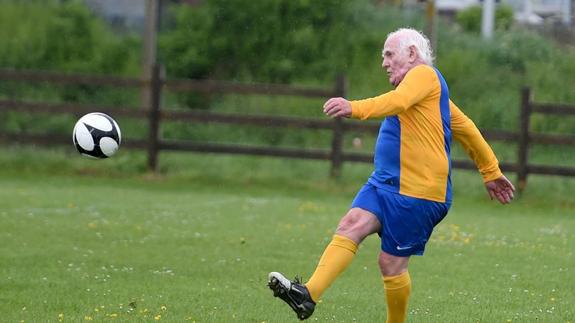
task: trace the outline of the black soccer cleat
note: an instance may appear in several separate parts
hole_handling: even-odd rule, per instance
[[[308,318],[313,314],[316,304],[312,299],[307,288],[303,285],[302,285],[297,277],[293,282],[284,277],[281,273],[271,272],[268,277],[269,277],[268,286],[273,291],[274,297],[278,297],[288,304],[296,313],[299,320],[304,320]]]

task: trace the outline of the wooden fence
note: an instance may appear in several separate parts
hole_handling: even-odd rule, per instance
[[[100,111],[116,116],[123,116],[148,120],[148,139],[131,139],[128,135],[123,142],[123,146],[148,150],[148,168],[156,171],[160,152],[165,150],[255,155],[326,160],[331,161],[331,176],[339,176],[343,162],[372,162],[373,154],[344,151],[343,140],[345,133],[351,130],[377,134],[379,125],[375,123],[338,119],[325,119],[277,116],[247,115],[194,110],[184,111],[173,111],[161,109],[162,93],[166,90],[178,92],[212,93],[259,94],[273,96],[295,96],[317,98],[326,98],[346,95],[346,82],[343,76],[338,77],[332,89],[307,88],[281,85],[259,84],[242,84],[204,80],[172,80],[162,77],[161,67],[155,66],[151,80],[107,76],[77,75],[49,72],[0,70],[0,81],[46,82],[52,84],[65,84],[104,85],[131,88],[149,87],[150,107],[125,107],[62,103],[29,102],[17,100],[0,100],[0,111],[18,111],[35,113],[72,114],[79,116],[89,112]],[[189,121],[309,129],[326,129],[332,131],[331,149],[304,149],[269,146],[257,146],[238,143],[226,144],[179,140],[171,140],[160,138],[159,131],[162,122],[170,120]],[[575,116],[575,106],[536,103],[531,101],[531,95],[528,87],[521,90],[521,106],[519,131],[506,131],[482,130],[483,135],[489,140],[497,140],[517,143],[517,161],[513,163],[502,162],[500,166],[504,171],[517,173],[519,190],[525,188],[528,174],[537,174],[567,176],[575,176],[575,167],[528,164],[528,148],[534,144],[575,145],[575,136],[564,136],[534,133],[529,131],[530,116],[535,113]],[[8,133],[0,128],[0,140],[14,142],[52,144],[70,144],[70,137],[52,134],[34,135],[22,133]],[[453,160],[452,168],[475,169],[475,165],[470,160]]]

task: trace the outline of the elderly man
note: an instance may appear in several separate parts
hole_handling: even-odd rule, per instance
[[[394,90],[373,98],[349,102],[343,98],[331,98],[324,104],[323,112],[330,117],[350,117],[360,119],[385,118],[381,125],[375,148],[375,169],[364,186],[359,190],[348,212],[340,221],[332,240],[326,248],[315,271],[308,282],[304,284],[286,279],[282,274],[275,272],[270,273],[268,286],[273,290],[275,296],[289,304],[301,320],[310,317],[322,294],[350,263],[359,245],[369,234],[378,233],[381,238],[381,251],[379,261],[387,303],[387,323],[404,322],[411,288],[411,280],[407,269],[410,256],[422,254],[433,229],[448,213],[452,200],[450,149],[452,138],[458,140],[478,167],[490,197],[504,204],[509,203],[513,198],[514,186],[501,172],[496,157],[472,121],[461,112],[457,106],[450,101],[448,87],[441,73],[432,66],[433,60],[429,41],[425,36],[413,29],[400,29],[388,35],[382,52],[383,64]]]

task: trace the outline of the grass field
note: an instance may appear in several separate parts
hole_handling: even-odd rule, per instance
[[[355,193],[370,172],[370,165],[348,164],[343,178],[338,181],[327,179],[328,163],[260,158],[162,154],[162,175],[143,173],[144,155],[124,152],[107,161],[91,161],[65,151],[38,151],[30,149],[2,148],[0,152],[0,310],[2,322],[156,322],[296,322],[296,317],[287,306],[272,297],[266,286],[267,272],[272,271],[309,278],[340,217],[347,209]],[[410,267],[413,283],[409,322],[574,322],[575,251],[575,180],[549,177],[532,177],[527,192],[511,205],[501,206],[489,200],[483,190],[479,175],[466,171],[454,171],[455,202],[449,215],[437,228],[424,256],[413,258]],[[323,297],[310,321],[331,322],[383,322],[385,315],[384,297],[377,262],[379,242],[376,236],[366,240],[349,268]]]

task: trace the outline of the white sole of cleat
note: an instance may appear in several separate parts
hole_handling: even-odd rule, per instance
[[[281,273],[276,272],[272,272],[268,274],[269,283],[272,283],[273,279],[277,280],[279,284],[283,285],[285,288],[289,290],[291,287],[291,281],[284,277]]]

